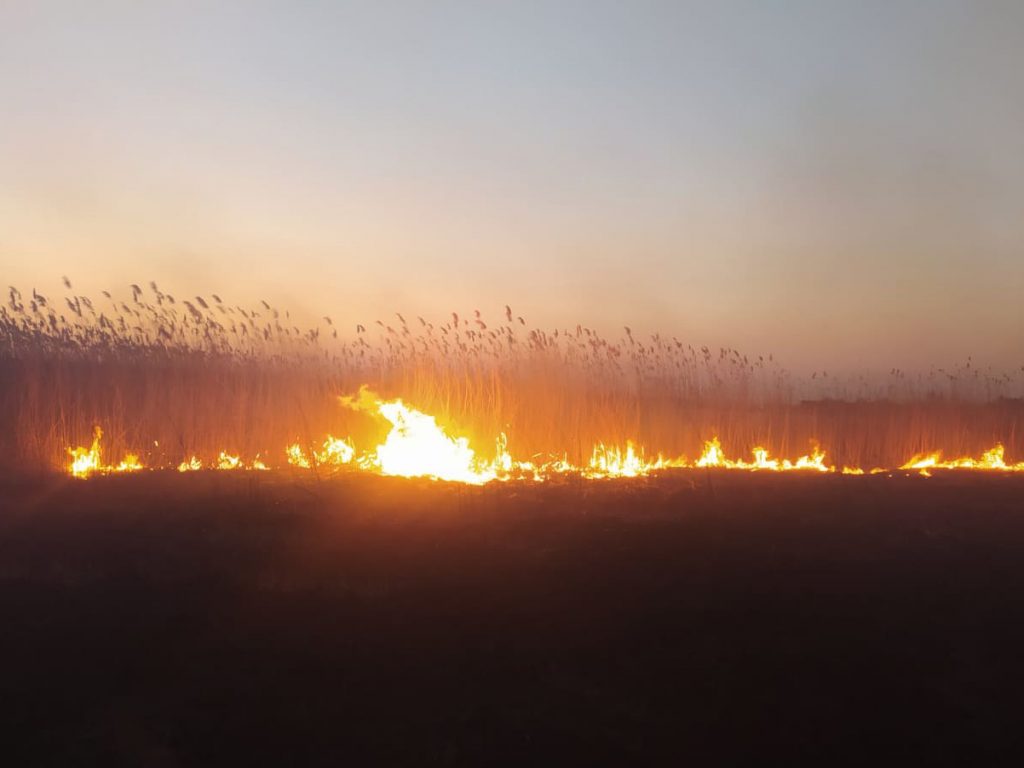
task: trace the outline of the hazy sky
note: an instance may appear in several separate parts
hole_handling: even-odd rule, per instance
[[[497,318],[507,302],[537,324],[658,329],[691,341],[775,353],[795,367],[944,365],[967,355],[1005,367],[1024,365],[1024,2],[970,2],[523,2],[60,2],[0,0],[0,280],[24,288],[54,286],[65,273],[85,292],[152,280],[182,295],[215,292],[240,302],[259,298],[355,324],[398,312],[439,315],[478,308]]]

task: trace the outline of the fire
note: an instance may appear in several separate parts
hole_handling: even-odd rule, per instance
[[[124,459],[112,470],[116,472],[132,472],[144,469],[137,455],[129,453],[124,456]]]
[[[102,437],[102,430],[98,425],[94,427],[94,437],[90,448],[78,447],[68,451],[72,459],[69,469],[70,475],[80,478],[85,478],[94,473],[107,473],[114,472],[118,473],[139,471],[144,468],[137,455],[130,453],[126,454],[120,463],[114,466],[104,465],[101,460],[100,442]]]
[[[94,426],[94,438],[90,448],[79,447],[69,450],[72,460],[69,470],[73,476],[83,478],[96,471],[100,470],[100,451],[99,444],[103,433],[99,426]]]
[[[177,470],[180,472],[194,471],[201,470],[203,466],[202,462],[197,457],[193,455],[190,459],[179,464]]]
[[[726,462],[723,456],[720,442],[716,436],[709,441],[705,442],[703,454],[696,463],[696,467],[701,468],[705,468],[726,466]]]
[[[466,437],[451,438],[437,424],[435,418],[404,405],[400,399],[378,404],[377,412],[393,425],[384,442],[379,445],[367,463],[378,468],[382,474],[409,477],[426,476],[444,480],[481,484],[496,478],[497,474],[492,467],[480,465]]]
[[[815,446],[810,456],[803,456],[797,459],[796,463],[790,466],[788,462],[784,462],[783,469],[810,470],[825,472],[833,471],[835,469],[825,465],[824,461],[825,455],[818,446]]]
[[[324,442],[321,450],[312,452],[313,462],[305,453],[299,443],[294,443],[286,448],[285,452],[288,464],[296,467],[310,469],[314,462],[319,466],[342,466],[351,463],[355,457],[355,448],[348,441],[328,435]]]
[[[308,469],[311,465],[309,460],[305,455],[301,447],[298,443],[294,443],[286,448],[285,452],[287,457],[287,461],[290,465]]]
[[[672,468],[683,468],[688,466],[684,458],[671,460],[658,453],[653,460],[645,459],[643,449],[638,449],[634,441],[628,440],[624,450],[615,446],[607,446],[602,443],[595,445],[591,458],[586,468],[581,471],[583,475],[590,478],[615,477],[640,477],[648,475],[655,471]],[[548,464],[542,465],[541,470],[547,472],[571,472],[577,470],[565,461],[561,460],[552,465]]]
[[[780,470],[780,462],[776,459],[770,459],[768,450],[762,447],[755,447],[753,450],[754,457],[753,468],[765,470],[776,471]]]
[[[802,456],[794,461],[771,458],[768,450],[759,446],[752,449],[753,461],[733,460],[726,458],[718,438],[715,437],[705,442],[704,451],[694,466],[698,468],[719,468],[758,471],[779,471],[812,470],[822,472],[833,472],[836,468],[825,465],[825,453],[816,445],[811,454]],[[855,474],[851,470],[845,474]],[[672,466],[680,466],[679,462]]]
[[[941,451],[918,454],[899,468],[904,470],[915,469],[924,472],[931,469],[963,469],[1004,471],[1019,472],[1024,471],[1024,461],[1009,465],[1005,461],[1005,449],[1001,443],[997,443],[994,447],[984,452],[980,458],[963,457],[951,460],[943,460]]]
[[[340,465],[351,463],[355,455],[355,449],[351,444],[344,440],[328,435],[323,445],[322,451],[316,453],[317,462],[321,464]]]
[[[505,433],[501,433],[496,442],[496,456],[494,464],[497,471],[503,475],[507,476],[516,468],[516,464],[513,460],[508,450],[508,441]]]
[[[774,457],[764,445],[753,447],[751,460],[728,458],[717,435],[706,441],[699,459],[691,463],[683,457],[668,460],[660,453],[649,459],[643,447],[628,439],[623,446],[596,443],[585,466],[576,466],[565,457],[536,455],[521,461],[513,458],[506,433],[501,433],[496,440],[493,460],[479,457],[467,437],[449,435],[435,417],[407,405],[400,399],[382,400],[364,387],[356,398],[340,398],[344,405],[379,418],[390,426],[384,441],[372,449],[359,452],[351,441],[328,434],[319,449],[304,450],[297,441],[284,449],[286,464],[303,469],[325,466],[402,477],[424,477],[478,485],[497,480],[530,480],[540,482],[569,472],[587,478],[641,478],[660,471],[680,469],[717,469],[772,472],[807,471],[857,476],[891,473],[892,469],[877,467],[867,470],[854,466],[837,467],[826,463],[826,453],[816,444],[810,453],[793,460]],[[1013,464],[1006,462],[1004,445],[998,443],[977,458],[944,459],[940,451],[917,454],[900,467],[930,477],[933,470],[980,470],[1004,472],[1024,472],[1024,461]],[[128,453],[116,466],[102,463],[100,444],[103,433],[97,425],[91,446],[68,449],[71,460],[67,470],[72,476],[83,478],[95,473],[136,472],[145,468],[138,454]],[[238,454],[221,451],[215,460],[206,465],[195,454],[175,467],[179,472],[198,471],[207,466],[220,470],[269,470],[273,468],[258,456],[246,464]]]
[[[218,457],[217,464],[217,469],[224,470],[231,470],[239,468],[241,464],[239,456],[229,454],[224,451],[221,451]]]
[[[635,477],[647,474],[650,470],[650,465],[639,457],[632,441],[627,441],[625,452],[616,447],[606,447],[602,442],[595,446],[589,464],[584,473],[587,477]]]

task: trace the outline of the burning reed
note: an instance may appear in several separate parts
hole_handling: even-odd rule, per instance
[[[12,288],[0,315],[0,410],[8,427],[0,438],[0,456],[6,465],[28,470],[67,467],[70,446],[90,445],[97,425],[103,426],[103,449],[112,460],[131,453],[146,466],[174,466],[194,460],[210,467],[223,455],[272,465],[284,463],[286,446],[314,456],[328,435],[342,436],[360,446],[383,443],[391,427],[383,420],[339,404],[338,395],[353,395],[362,385],[428,413],[451,435],[466,437],[481,453],[496,452],[494,437],[505,434],[508,451],[519,458],[587,463],[596,444],[625,447],[630,440],[646,455],[701,457],[705,442],[716,436],[737,457],[764,446],[774,456],[803,456],[820,445],[834,465],[901,467],[909,457],[940,449],[953,456],[979,455],[1002,442],[1009,460],[1024,460],[1022,378],[964,366],[912,377],[895,370],[884,380],[793,377],[769,356],[749,356],[732,349],[711,349],[659,334],[642,337],[627,327],[620,338],[609,339],[584,326],[546,330],[533,328],[507,306],[497,322],[477,312],[436,321],[399,315],[340,331],[330,317],[302,328],[287,313],[264,303],[251,308],[228,304],[216,295],[179,299],[150,284],[146,290],[134,284],[122,299],[105,292],[100,300],[74,294],[57,299]]]

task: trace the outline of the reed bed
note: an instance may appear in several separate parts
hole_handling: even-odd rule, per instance
[[[895,369],[884,378],[791,375],[770,355],[747,355],[730,348],[713,349],[661,334],[642,335],[626,327],[618,338],[607,338],[582,325],[556,329],[536,329],[506,306],[496,321],[476,311],[435,320],[397,315],[340,330],[331,317],[302,328],[287,312],[263,302],[253,308],[232,305],[214,295],[180,299],[152,284],[131,286],[124,296],[81,297],[66,280],[67,294],[54,298],[12,288],[0,314],[0,410],[7,426],[0,434],[0,458],[5,466],[28,470],[64,467],[69,446],[88,444],[95,425],[103,426],[105,455],[138,452],[147,466],[174,466],[188,456],[213,457],[223,450],[280,464],[287,444],[316,445],[328,432],[369,448],[386,433],[387,425],[339,405],[337,395],[351,395],[365,384],[385,398],[397,397],[434,416],[454,434],[464,435],[485,456],[503,432],[516,459],[563,455],[576,464],[586,460],[596,442],[619,446],[632,439],[648,455],[697,457],[705,440],[717,435],[731,457],[746,457],[758,444],[785,458],[803,454],[817,442],[836,465],[894,467],[920,451],[941,449],[950,455],[975,455],[1001,441],[1009,458],[1024,460],[1024,380],[1020,374],[980,370],[971,364],[913,375]]]

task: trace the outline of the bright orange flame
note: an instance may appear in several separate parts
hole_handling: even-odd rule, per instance
[[[94,426],[94,438],[90,448],[80,447],[68,450],[72,459],[69,470],[74,477],[86,478],[90,473],[101,470],[99,444],[103,433],[99,426]]]
[[[597,443],[584,467],[572,465],[564,456],[532,457],[524,462],[513,459],[506,434],[501,433],[495,443],[495,458],[489,461],[479,458],[466,437],[452,437],[438,424],[436,418],[406,405],[401,399],[383,401],[363,387],[357,398],[340,398],[344,405],[378,416],[391,425],[383,443],[359,454],[352,442],[328,435],[320,448],[307,454],[297,442],[285,448],[287,464],[301,468],[351,466],[356,470],[406,477],[425,477],[474,484],[513,479],[541,481],[560,474],[575,473],[587,478],[639,478],[665,469],[710,468],[753,471],[812,471],[856,476],[893,472],[884,468],[838,467],[826,464],[826,454],[816,444],[811,453],[792,460],[772,457],[768,449],[760,445],[752,449],[752,461],[728,459],[717,436],[706,441],[700,458],[691,464],[685,458],[667,459],[660,454],[652,459],[645,458],[644,449],[630,440],[623,447]],[[941,452],[919,453],[899,468],[930,476],[933,469],[1024,472],[1024,462],[1007,464],[1003,444],[997,444],[977,458],[965,457],[944,461]],[[86,477],[94,473],[131,472],[145,468],[137,455],[128,453],[117,466],[103,465],[100,450],[101,430],[97,425],[91,447],[68,449],[71,460],[68,470],[74,477]],[[271,470],[258,454],[248,465],[237,455],[222,451],[210,466],[222,470]],[[203,462],[194,455],[176,467],[179,472],[202,470]]]
[[[353,446],[345,440],[328,435],[324,443],[321,451],[316,453],[317,462],[321,464],[338,465],[342,465],[350,463],[356,454]]]
[[[177,470],[180,472],[194,471],[201,470],[203,466],[202,462],[194,455],[187,461],[183,461],[180,465],[179,463]]]
[[[224,470],[231,470],[241,468],[241,462],[239,456],[235,455],[228,455],[225,451],[221,451],[218,457],[217,464],[217,469]]]
[[[311,465],[309,460],[304,453],[301,447],[298,443],[294,443],[286,448],[287,461],[290,465],[308,469]]]
[[[792,465],[785,461],[782,469],[813,470],[823,472],[833,471],[835,469],[825,465],[824,461],[825,457],[825,453],[821,451],[819,447],[815,446],[810,456],[803,456],[797,459],[796,463]]]
[[[701,468],[706,468],[726,466],[727,464],[722,453],[721,445],[717,437],[713,437],[710,441],[705,442],[703,454],[696,463],[696,467]]]
[[[94,438],[90,448],[79,447],[69,450],[69,455],[73,458],[69,467],[70,474],[75,477],[84,478],[96,472],[105,473],[115,472],[119,473],[139,471],[144,468],[137,455],[130,453],[126,454],[120,463],[114,466],[103,465],[101,459],[100,442],[103,434],[101,429],[97,424],[94,428]]]
[[[812,470],[822,472],[835,472],[835,468],[825,464],[825,453],[816,446],[810,455],[801,456],[794,462],[787,459],[782,460],[771,458],[768,450],[759,446],[753,449],[753,461],[731,460],[725,456],[718,438],[715,437],[706,442],[703,453],[694,466],[698,468],[719,468],[758,471],[779,471]],[[673,466],[681,466],[677,463]]]
[[[592,478],[615,477],[639,477],[648,475],[652,472],[671,467],[685,467],[685,461],[681,459],[673,461],[667,460],[660,454],[653,460],[644,459],[642,450],[638,451],[633,441],[627,441],[625,450],[614,446],[607,446],[602,443],[595,444],[589,464],[581,471],[584,476]],[[560,471],[566,471],[563,467]]]
[[[355,449],[350,443],[344,440],[328,435],[320,451],[313,451],[312,455],[317,465],[340,466],[348,464],[355,458]],[[294,443],[286,448],[285,452],[288,464],[301,468],[310,468],[313,463],[303,450],[299,443]]]
[[[404,405],[401,400],[379,403],[377,412],[391,423],[392,427],[385,440],[367,460],[368,464],[379,468],[382,474],[410,477],[426,476],[438,479],[476,484],[481,484],[496,478],[495,469],[480,465],[466,437],[451,438],[437,424],[435,418]]]
[[[932,469],[965,469],[1019,472],[1024,471],[1024,461],[1012,465],[1005,462],[1005,450],[1002,444],[998,443],[986,452],[978,459],[967,457],[943,461],[941,451],[917,454],[899,469],[917,469],[922,471]]]
[[[132,472],[144,469],[137,455],[129,453],[125,455],[124,459],[112,470],[116,472]]]

